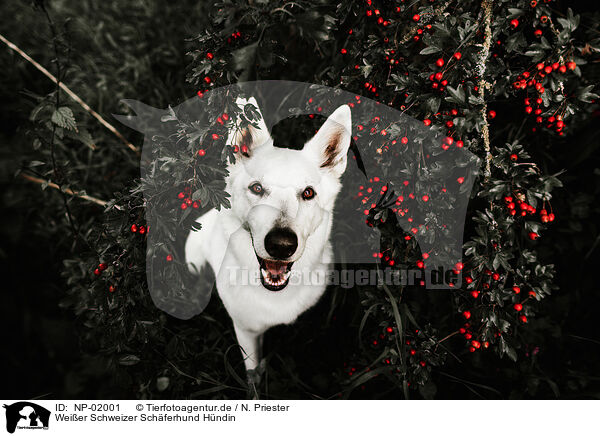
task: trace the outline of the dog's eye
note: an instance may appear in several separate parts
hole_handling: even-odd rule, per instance
[[[313,188],[311,187],[306,187],[302,194],[302,198],[305,200],[309,200],[311,199],[315,196],[315,192]]]
[[[249,190],[253,193],[257,195],[262,195],[264,191],[263,192],[263,188],[261,184],[257,182],[255,182],[249,186]]]

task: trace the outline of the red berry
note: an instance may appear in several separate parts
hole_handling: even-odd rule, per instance
[[[204,149],[200,149],[199,151],[198,149],[198,155],[202,157],[206,155],[206,151]],[[217,138],[214,137],[216,135],[214,135],[213,134],[213,139],[218,139],[218,134],[217,136],[216,134]]]
[[[425,126],[430,126],[431,124],[431,120],[429,119],[425,119],[423,122]]]
[[[408,138],[406,137],[402,137],[401,139],[401,143],[403,144],[407,144],[408,142]]]
[[[214,56],[213,55],[211,52],[208,52],[206,56],[208,59],[213,59]]]
[[[429,196],[427,195],[423,195],[422,198],[423,201],[426,202],[429,200]]]
[[[212,134],[212,139],[215,140],[219,139],[219,135],[215,133]]]
[[[469,276],[468,275],[465,279],[465,280],[467,283],[468,284],[472,283],[473,281],[473,279]]]
[[[142,226],[140,226],[139,230],[139,234],[143,235],[144,234],[146,233],[146,227]]]
[[[101,270],[99,271],[103,271],[107,269],[107,265],[104,263],[100,263],[98,266],[98,268]]]
[[[115,287],[112,285],[110,285],[109,288],[109,292],[111,292],[111,293],[115,291]]]
[[[188,205],[184,202],[185,203],[181,203],[180,208],[183,210],[187,209]]]
[[[130,230],[131,228],[131,232],[136,233],[138,229],[136,224],[132,224]]]
[[[439,58],[436,62],[436,65],[439,67],[443,67],[443,66],[445,62],[443,58]]]
[[[518,156],[515,154],[511,154],[510,156],[510,160],[512,161],[516,161],[518,160]]]
[[[457,177],[457,181],[460,185],[461,184],[464,182],[464,177],[459,177],[458,179]]]
[[[516,286],[513,286],[512,290],[516,293],[514,294],[519,294],[521,291],[520,287],[515,285]]]
[[[204,79],[204,81],[208,84],[212,83],[211,82],[211,81],[210,77],[206,76]]]
[[[532,240],[537,240],[535,239],[539,238],[539,236],[536,232],[529,232],[528,237]]]
[[[512,26],[514,30],[516,28],[519,26],[519,21],[516,19],[514,19],[510,21],[511,28]]]
[[[479,341],[474,340],[470,342],[472,343],[471,344],[474,348],[479,349],[481,345]]]
[[[464,310],[463,315],[465,319],[470,319],[471,317],[471,312],[469,311],[465,311]]]
[[[478,298],[479,294],[479,291],[473,290],[475,291],[471,291],[471,296],[474,298]]]
[[[498,281],[500,279],[500,275],[498,273],[494,273],[492,276],[493,280]]]
[[[523,308],[522,304],[518,303],[516,303],[513,307],[515,311],[521,311]]]
[[[456,54],[455,52],[453,56],[456,60],[460,60],[462,56],[463,55],[459,52],[456,52]]]
[[[97,277],[98,276],[102,273],[101,272],[97,267],[94,271],[94,273]]]
[[[566,64],[568,69],[571,70],[575,70],[577,65],[576,64],[575,62],[571,61]]]
[[[426,362],[424,361],[420,361],[419,363],[421,367],[425,367],[426,366]]]
[[[527,317],[525,315],[521,315],[519,318],[519,320],[523,323],[527,323]]]
[[[166,261],[169,262],[171,262],[173,260],[173,256],[170,254],[169,253],[166,257]]]
[[[488,114],[490,119],[492,119],[496,117],[496,112],[492,110],[490,110]]]
[[[420,19],[420,15],[418,14],[416,14],[412,17],[413,21],[418,22]]]
[[[196,201],[195,200],[192,204],[192,206],[194,209],[198,209],[199,207],[199,203]]]
[[[393,328],[391,327],[387,327],[386,329],[387,333],[393,333]]]
[[[536,31],[535,29],[534,35],[537,37],[541,37],[543,32],[542,31],[541,29],[537,29]]]
[[[346,54],[347,52],[348,51],[344,48],[343,48],[340,50],[341,54]]]

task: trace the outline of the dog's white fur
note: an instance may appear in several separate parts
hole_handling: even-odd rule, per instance
[[[303,272],[318,272],[325,274],[333,255],[329,239],[332,224],[333,206],[341,187],[340,178],[346,168],[351,132],[351,114],[348,105],[342,105],[330,116],[312,139],[307,142],[301,151],[275,147],[263,119],[247,128],[246,139],[251,136],[247,157],[238,152],[235,163],[229,165],[226,189],[231,197],[231,208],[218,211],[214,209],[197,219],[202,228],[189,234],[185,248],[186,260],[192,270],[198,271],[208,262],[215,273],[217,290],[233,322],[238,342],[246,355],[245,362],[247,371],[256,369],[261,358],[263,333],[273,325],[294,323],[298,316],[317,302],[325,290],[325,283],[313,284],[290,280],[284,289],[274,292],[264,287],[260,281],[231,280],[236,272],[245,271],[258,276],[260,267],[257,255],[265,259],[271,259],[264,246],[265,235],[273,228],[284,226],[293,230],[297,235],[298,247],[289,260],[293,261],[292,274]],[[232,129],[228,139],[229,145],[240,145],[243,136],[238,123]],[[258,196],[248,188],[257,181],[264,187],[264,195]],[[302,193],[309,185],[317,193],[312,200],[302,199]],[[240,107],[248,103],[258,107],[255,98],[247,100],[237,99]]]

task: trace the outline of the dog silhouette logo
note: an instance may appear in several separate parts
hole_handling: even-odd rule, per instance
[[[9,433],[14,433],[16,429],[48,429],[51,412],[43,407],[31,402],[22,401],[8,405],[2,405],[6,410],[6,428]]]
[[[123,100],[131,115],[114,115],[120,122],[144,134],[140,171],[144,194],[146,224],[155,230],[147,234],[146,268],[149,292],[156,306],[179,319],[189,319],[207,308],[215,283],[221,282],[221,290],[244,286],[260,292],[292,292],[310,289],[311,295],[330,281],[348,288],[363,277],[358,274],[375,268],[408,283],[421,283],[427,289],[449,289],[460,285],[463,253],[463,234],[472,187],[476,180],[481,161],[460,142],[390,106],[340,89],[300,82],[280,81],[255,81],[217,88],[161,110],[133,100]],[[275,240],[294,248],[289,256],[269,254],[267,247]],[[414,263],[402,259],[410,248],[420,260]],[[350,272],[344,278],[336,269]],[[270,232],[281,227],[292,231]],[[302,196],[308,187],[309,199]]]

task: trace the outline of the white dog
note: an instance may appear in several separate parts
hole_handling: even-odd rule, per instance
[[[239,123],[230,132],[227,144],[239,146],[235,164],[229,164],[226,189],[231,197],[231,208],[218,211],[214,209],[197,219],[202,229],[190,233],[186,242],[185,255],[191,270],[199,271],[208,262],[215,273],[217,290],[233,322],[238,342],[245,354],[245,366],[248,371],[255,370],[260,362],[263,333],[273,325],[294,323],[298,316],[317,302],[326,288],[324,281],[310,283],[305,272],[325,274],[334,255],[329,241],[334,204],[341,187],[340,179],[346,168],[351,136],[351,112],[346,104],[336,110],[300,151],[274,147],[273,141],[261,115],[261,120],[242,129]],[[255,98],[247,100],[238,99],[237,105],[252,104],[258,108]],[[243,274],[257,279],[243,278]]]

